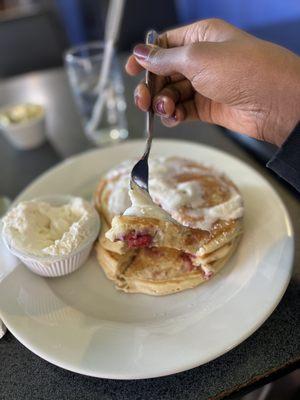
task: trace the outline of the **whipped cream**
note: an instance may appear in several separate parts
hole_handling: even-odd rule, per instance
[[[124,215],[131,216],[136,216],[150,218],[154,218],[167,221],[175,222],[168,213],[156,204],[153,201],[148,192],[135,185],[134,184],[134,188],[129,190],[129,195],[131,202],[131,206],[125,210]]]
[[[73,198],[70,202],[61,206],[53,206],[46,202],[34,200],[21,202],[15,207],[9,211],[3,219],[3,232],[7,240],[11,247],[26,253],[38,256],[50,256],[67,255],[80,246],[83,241],[88,238],[92,231],[95,212],[93,207],[86,201],[80,198]]]
[[[218,219],[227,220],[241,218],[244,212],[242,197],[233,186],[229,186],[223,174],[212,169],[179,157],[158,157],[149,159],[149,197],[134,193],[129,188],[130,174],[136,160],[125,161],[112,171],[107,174],[108,185],[107,189],[110,193],[108,204],[108,210],[113,215],[131,215],[174,220],[184,225],[194,228],[209,230]],[[205,207],[205,189],[198,177],[204,176],[215,181],[230,195],[227,201],[209,207]],[[188,176],[190,178],[181,181],[178,177]]]

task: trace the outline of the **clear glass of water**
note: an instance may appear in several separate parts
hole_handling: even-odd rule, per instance
[[[83,127],[86,136],[95,144],[99,146],[109,144],[123,140],[128,137],[128,133],[126,115],[126,103],[124,95],[124,87],[119,64],[115,56],[113,58],[106,86],[104,91],[100,94],[97,85],[98,85],[100,72],[103,60],[104,48],[104,43],[100,42],[92,42],[69,49],[65,55],[65,64],[71,88],[82,119]],[[90,123],[92,116],[95,111],[95,104],[99,97],[104,95],[101,117],[96,125]]]

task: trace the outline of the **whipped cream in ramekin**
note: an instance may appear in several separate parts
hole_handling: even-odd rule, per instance
[[[95,212],[91,204],[80,198],[74,197],[68,203],[61,205],[52,205],[44,201],[33,200],[21,202],[15,207],[11,209],[3,219],[3,232],[10,246],[23,252],[38,256],[57,256],[69,254],[77,248],[88,238],[91,233],[93,222],[93,217]]]
[[[88,258],[99,232],[100,222],[98,213],[90,203],[80,198],[66,195],[49,195],[34,200],[21,202],[10,210],[3,219],[2,232],[3,241],[10,252],[20,259],[31,271],[39,275],[47,277],[57,277],[72,273],[85,263]]]

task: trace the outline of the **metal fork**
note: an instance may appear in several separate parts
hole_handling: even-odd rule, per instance
[[[130,187],[133,191],[135,185],[149,193],[148,181],[149,175],[148,157],[151,149],[153,130],[154,115],[151,106],[146,115],[146,131],[147,137],[146,148],[144,153],[140,160],[136,163],[132,170],[131,175]],[[154,94],[154,75],[146,69],[145,82],[149,89],[151,97],[151,99]],[[158,43],[158,34],[153,30],[147,31],[146,40],[146,44],[152,44],[154,45]]]

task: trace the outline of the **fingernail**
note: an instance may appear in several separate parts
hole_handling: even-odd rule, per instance
[[[135,93],[134,96],[134,101],[137,107],[138,105],[139,107],[139,102],[140,96],[139,95]]]
[[[147,59],[152,49],[151,47],[143,44],[138,44],[140,45],[135,46],[133,52],[134,56],[139,59],[142,60],[143,60]]]
[[[162,114],[164,114],[162,115],[166,114],[164,106],[164,102],[165,101],[161,100],[159,101],[155,104],[155,108],[157,112],[157,113]]]
[[[170,120],[177,121],[177,117],[176,112],[168,118],[172,119]]]

